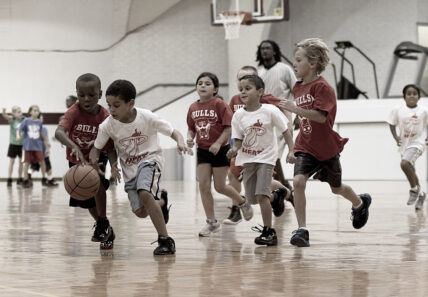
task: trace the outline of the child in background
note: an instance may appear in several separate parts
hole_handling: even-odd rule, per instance
[[[2,109],[2,115],[4,119],[8,121],[10,128],[9,146],[7,155],[10,159],[8,171],[7,187],[12,187],[12,176],[15,159],[19,156],[18,163],[18,174],[17,185],[22,185],[22,172],[23,168],[21,160],[22,156],[22,146],[23,144],[22,139],[19,135],[19,126],[24,119],[22,113],[21,108],[17,106],[12,106],[12,115],[7,114],[5,108]],[[20,139],[19,141],[16,139]]]
[[[333,130],[337,106],[334,90],[320,74],[324,71],[329,62],[328,48],[322,40],[317,38],[309,38],[298,43],[294,53],[295,61],[293,65],[296,75],[300,79],[293,88],[293,95],[295,99],[295,103],[289,100],[282,100],[279,105],[281,108],[297,114],[300,119],[300,131],[296,139],[294,150],[296,158],[293,183],[294,187],[294,206],[299,228],[293,234],[290,244],[300,247],[309,247],[309,232],[306,227],[306,200],[305,191],[308,178],[314,174],[314,178],[329,183],[332,192],[337,195],[341,195],[352,203],[352,215],[353,227],[357,229],[362,228],[367,222],[369,215],[369,208],[372,199],[369,194],[357,195],[350,186],[343,184],[341,179],[342,171],[340,160],[340,153],[348,140],[340,137],[338,133]]]
[[[211,191],[211,178],[213,178],[216,191],[232,199],[233,205],[241,209],[246,220],[250,220],[253,215],[252,206],[231,186],[226,184],[226,178],[229,167],[229,161],[226,154],[229,149],[227,142],[231,131],[231,126],[232,112],[229,106],[221,99],[217,97],[219,82],[217,76],[208,72],[204,72],[197,77],[196,88],[200,99],[190,105],[187,116],[188,131],[187,136],[187,145],[191,148],[194,144],[194,139],[196,135],[197,151],[197,174],[202,201],[207,219],[206,224],[199,233],[199,236],[208,236],[212,233],[220,231],[221,225],[215,217],[213,197]]]
[[[90,154],[91,164],[98,164],[100,150],[112,139],[119,155],[125,183],[125,190],[128,194],[132,210],[137,217],[144,218],[149,216],[158,234],[158,246],[154,251],[154,255],[161,255],[174,254],[176,250],[174,240],[168,236],[166,225],[169,219],[169,210],[167,206],[168,201],[161,197],[160,184],[164,161],[158,138],[159,133],[169,136],[176,141],[179,153],[191,151],[185,147],[183,136],[170,123],[148,110],[135,107],[136,89],[131,82],[124,80],[116,80],[107,88],[106,99],[111,115],[100,125],[98,134]],[[112,175],[116,180],[120,177],[116,162],[111,163]]]
[[[32,186],[29,179],[28,170],[31,163],[37,163],[40,165],[42,176],[42,185],[45,180],[46,182],[45,171],[45,165],[43,153],[43,143],[45,146],[47,154],[50,149],[50,144],[47,136],[42,133],[42,121],[39,119],[40,111],[39,107],[36,105],[31,105],[28,112],[30,116],[29,118],[25,118],[23,122],[19,125],[19,131],[23,133],[23,148],[25,152],[24,155],[24,176],[23,187],[28,188]],[[17,141],[19,136],[17,135]]]
[[[104,121],[109,115],[108,111],[97,103],[102,95],[101,82],[98,76],[90,73],[86,73],[78,77],[76,81],[76,90],[78,99],[77,103],[72,105],[67,111],[56,129],[55,136],[61,143],[67,147],[66,152],[67,159],[69,162],[69,167],[79,164],[88,164],[89,157],[89,153],[95,141],[100,123]],[[96,222],[94,226],[95,228],[92,238],[92,242],[100,242],[100,249],[112,249],[114,244],[115,234],[110,224],[106,214],[106,190],[109,186],[108,180],[100,173],[101,184],[98,191],[94,197],[83,201],[70,197],[69,206],[87,209]],[[111,144],[108,144],[105,149],[100,158],[100,170],[105,172],[105,168],[108,158],[110,163],[116,161],[116,153]]]
[[[390,113],[387,121],[389,124],[392,135],[398,146],[401,157],[401,161],[400,165],[410,184],[409,198],[406,205],[411,205],[415,203],[415,209],[419,210],[423,208],[423,204],[427,194],[421,190],[418,177],[415,168],[415,163],[424,151],[427,143],[426,132],[426,127],[428,123],[428,108],[417,104],[420,98],[420,90],[416,85],[410,84],[403,87],[403,97],[405,102],[394,107]],[[397,125],[399,130],[399,134],[397,134]]]
[[[277,236],[275,231],[272,227],[272,209],[271,204],[276,205],[274,198],[271,194],[271,184],[273,171],[278,155],[278,148],[277,137],[275,132],[276,128],[281,131],[289,149],[286,161],[293,164],[295,160],[293,153],[293,141],[291,133],[287,128],[288,121],[284,114],[277,108],[270,104],[261,104],[260,101],[264,91],[264,84],[262,79],[256,75],[246,75],[241,78],[239,87],[241,95],[241,99],[245,104],[245,106],[236,111],[232,120],[232,135],[234,142],[232,149],[228,151],[227,156],[230,158],[236,156],[236,165],[243,165],[243,177],[246,197],[248,202],[252,204],[259,203],[263,221],[263,229],[259,230],[256,226],[254,230],[262,232],[260,236],[255,238],[255,243],[261,245],[266,245],[270,246],[277,245]],[[277,195],[275,199],[280,199]]]

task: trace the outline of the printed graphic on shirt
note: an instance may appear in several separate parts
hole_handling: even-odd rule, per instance
[[[243,148],[242,147],[242,152],[245,153],[252,155],[257,155],[261,153],[264,149],[257,150],[253,149],[252,149],[257,142],[257,137],[260,136],[264,135],[266,133],[266,129],[263,127],[263,123],[261,123],[259,119],[258,119],[256,123],[255,123],[251,126],[246,128],[244,131],[244,136],[245,134],[244,140],[242,144]]]
[[[413,116],[409,118],[404,120],[404,125],[403,129],[404,133],[403,137],[406,138],[411,138],[417,135],[417,129],[416,127],[420,124],[421,120],[418,118],[416,114],[413,115]]]
[[[81,149],[85,150],[85,149],[89,150],[93,145],[94,144],[97,133],[97,127],[95,126],[83,124],[79,124],[75,126],[71,139],[77,144],[78,144]]]
[[[235,112],[241,108],[245,107],[247,105],[243,104],[234,104],[233,107],[233,112]]]
[[[30,125],[29,124],[27,133],[29,138],[34,139],[39,139],[40,137],[40,126],[38,125]]]
[[[195,123],[195,127],[198,134],[200,140],[208,140],[210,137],[210,131],[211,127],[217,123],[218,119],[217,113],[213,110],[197,110],[192,112],[192,118],[194,119]]]
[[[147,140],[148,136],[144,135],[139,131],[135,128],[135,132],[129,137],[124,138],[120,140],[119,141],[120,146],[121,145],[128,155],[125,162],[128,165],[134,164],[138,164],[140,161],[146,157],[147,153],[141,154],[140,153],[140,146],[144,144]]]
[[[302,108],[308,109],[308,110],[312,109],[313,102],[315,101],[314,97],[310,94],[306,94],[304,95],[299,97],[295,99],[296,105]],[[310,134],[312,131],[312,127],[309,119],[305,117],[301,116],[298,116],[301,124],[300,124],[302,128],[302,132],[306,134]]]

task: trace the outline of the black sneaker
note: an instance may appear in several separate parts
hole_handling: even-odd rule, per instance
[[[309,239],[309,234],[308,230],[303,229],[299,228],[298,230],[293,231],[293,235],[290,240],[290,244],[294,245],[298,247],[308,247],[310,246]]]
[[[100,245],[100,249],[102,250],[106,250],[113,249],[115,237],[115,234],[112,227],[110,225],[111,233],[109,237],[105,242],[101,242]]]
[[[259,245],[262,245],[273,246],[277,245],[277,240],[276,231],[272,228],[265,226],[261,230],[259,227],[255,226],[251,228],[254,231],[259,232],[262,234],[261,235],[255,238],[255,243]]]
[[[163,215],[165,223],[166,224],[168,223],[169,219],[169,213],[171,206],[171,204],[168,208],[168,193],[166,190],[162,189],[161,192],[161,197],[164,201],[164,206],[161,207],[161,208]]]
[[[23,188],[30,188],[31,186],[31,185],[29,180],[24,180],[22,184]]]
[[[18,186],[22,186],[23,182],[23,179],[22,178],[18,178],[16,183],[17,183]]]
[[[51,179],[47,181],[47,186],[50,187],[54,187],[58,186],[58,183],[55,182],[54,179]]]
[[[109,223],[108,219],[101,218],[100,217],[94,225],[95,228],[94,233],[92,237],[92,241],[95,242],[104,242],[108,240],[111,235],[112,231],[112,229]]]
[[[174,240],[170,237],[160,236],[159,234],[158,238],[157,243],[158,241],[158,246],[154,251],[154,255],[162,255],[175,254],[176,249],[175,248],[175,244]]]
[[[7,187],[12,187],[12,180],[13,179],[9,178],[7,180]]]
[[[351,217],[354,229],[359,229],[363,227],[366,223],[368,219],[369,215],[369,209],[372,199],[370,195],[370,194],[365,193],[367,194],[363,194],[357,195],[361,198],[363,205],[356,209],[352,207]]]
[[[281,216],[283,213],[285,208],[284,201],[287,192],[286,188],[279,188],[272,192],[274,199],[272,203],[271,204],[273,211],[274,215],[277,217]]]
[[[225,219],[223,220],[223,224],[234,225],[235,225],[242,221],[242,217],[241,214],[240,209],[238,206],[234,205],[230,208],[231,210],[230,215]]]
[[[42,178],[41,182],[43,187],[48,187],[48,182],[46,178]]]

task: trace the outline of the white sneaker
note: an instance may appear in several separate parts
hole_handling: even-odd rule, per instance
[[[416,191],[410,190],[409,193],[409,198],[407,202],[407,205],[411,205],[415,203],[418,198],[419,195],[421,191],[420,192],[420,187],[418,186]]]
[[[221,230],[221,226],[220,222],[217,221],[213,222],[212,221],[207,219],[206,221],[206,225],[203,227],[199,233],[199,236],[203,237],[207,237],[211,235],[211,233],[215,233],[220,231]]]
[[[423,207],[424,201],[426,197],[426,193],[422,191],[420,191],[417,202],[416,201],[415,208],[417,210],[421,210]]]
[[[243,216],[246,221],[250,220],[253,216],[253,210],[251,205],[246,200],[243,204],[239,205],[240,208],[242,212]]]

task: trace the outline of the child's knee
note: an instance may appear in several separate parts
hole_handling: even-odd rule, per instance
[[[300,175],[296,175],[293,179],[293,185],[295,189],[305,189],[306,185],[306,178],[304,176]]]
[[[140,208],[134,212],[135,215],[140,218],[145,218],[149,215],[148,214],[144,207],[142,207]]]
[[[263,201],[268,201],[270,203],[269,197],[264,195],[256,195],[257,202],[260,203],[258,204],[265,202]]]
[[[343,191],[343,187],[342,186],[340,187],[331,187],[331,190],[333,194],[337,195],[341,195]]]
[[[402,169],[408,169],[413,167],[411,163],[409,161],[405,160],[401,160],[400,165]]]

